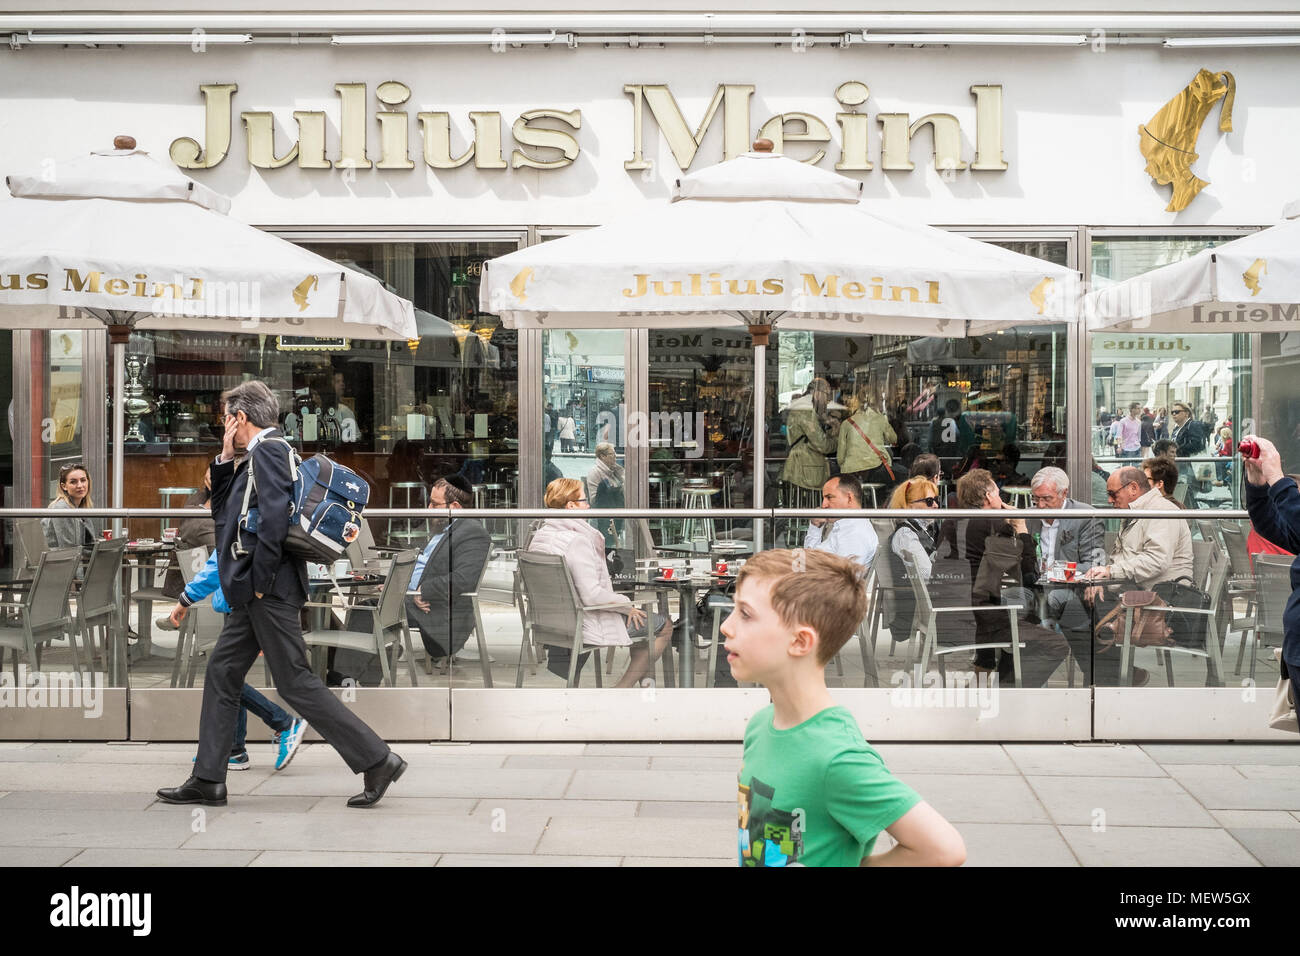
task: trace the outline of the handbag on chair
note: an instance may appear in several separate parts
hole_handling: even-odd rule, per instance
[[[1130,637],[1131,645],[1137,647],[1174,645],[1173,630],[1168,623],[1169,605],[1154,591],[1133,591],[1123,592],[1118,603],[1097,624],[1097,639],[1102,651],[1123,642],[1125,623],[1124,611],[1133,608],[1133,619]]]

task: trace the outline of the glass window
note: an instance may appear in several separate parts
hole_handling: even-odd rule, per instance
[[[485,505],[513,505],[518,466],[517,379],[518,333],[503,328],[498,317],[477,312],[479,278],[483,260],[514,250],[513,242],[465,242],[435,243],[303,243],[315,252],[375,276],[415,304],[418,338],[404,343],[266,335],[206,335],[182,332],[135,334],[130,345],[147,410],[135,423],[140,437],[129,434],[125,500],[127,507],[157,507],[159,486],[194,488],[201,483],[205,463],[218,451],[220,393],[246,379],[264,379],[281,397],[281,428],[305,457],[322,450],[368,479],[374,507],[423,507],[431,481],[450,472],[464,475]],[[375,535],[400,546],[427,541],[426,529],[406,522],[385,520]]]
[[[1251,343],[1247,333],[1193,334],[1109,331],[1092,335],[1092,503],[1104,506],[1106,475],[1132,458],[1134,464],[1162,449],[1175,458],[1180,478],[1175,488],[1166,489],[1177,501],[1190,508],[1228,507],[1240,505],[1240,484],[1232,463],[1233,440],[1251,407]],[[1094,284],[1117,282],[1179,260],[1234,236],[1212,237],[1121,237],[1094,240],[1091,250]]]

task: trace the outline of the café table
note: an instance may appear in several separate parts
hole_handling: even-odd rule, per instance
[[[1095,618],[1091,606],[1083,603],[1083,595],[1090,587],[1099,587],[1105,589],[1112,586],[1131,586],[1136,583],[1126,578],[1087,579],[1082,571],[1076,574],[1072,580],[1066,580],[1063,576],[1063,570],[1053,569],[1040,575],[1030,589],[1038,593],[1038,613],[1040,621],[1045,622],[1049,620],[1047,603],[1049,593],[1053,591],[1066,590],[1073,592],[1088,613],[1090,625],[1090,631],[1095,629]],[[1074,688],[1073,660],[1073,651],[1071,650],[1067,663],[1068,686]]]
[[[718,586],[723,586],[735,580],[734,572],[722,575],[711,571],[681,570],[674,569],[671,577],[665,578],[660,571],[648,571],[637,575],[636,584],[664,590],[676,590],[679,600],[679,608],[683,629],[683,637],[680,684],[684,688],[693,688],[696,656],[696,638],[694,624],[694,613],[698,591]]]

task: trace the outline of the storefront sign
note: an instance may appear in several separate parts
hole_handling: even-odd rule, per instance
[[[1196,146],[1203,122],[1216,103],[1222,100],[1220,132],[1232,132],[1232,114],[1237,84],[1232,73],[1224,72],[1217,74],[1202,68],[1189,85],[1160,109],[1140,130],[1140,150],[1147,163],[1145,171],[1158,183],[1172,186],[1172,197],[1165,211],[1176,212],[1184,210],[1208,183],[1191,173],[1191,163],[1198,158]]]
[[[325,111],[294,110],[298,139],[278,153],[273,112],[265,110],[241,111],[248,162],[258,169],[278,169],[294,163],[299,169],[412,169],[409,111],[401,109],[413,92],[404,83],[389,81],[376,86],[374,119],[379,125],[379,161],[371,164],[368,137],[370,125],[366,83],[338,83],[333,87],[339,99],[338,142],[334,155],[327,155]],[[451,114],[445,110],[416,112],[424,162],[431,169],[447,170],[471,163],[479,170],[530,169],[549,170],[570,166],[580,154],[581,109],[536,108],[522,111],[509,127],[514,147],[507,156],[500,111],[468,111],[474,134],[457,156],[451,142]],[[933,142],[934,168],[947,174],[962,170],[1003,171],[1009,167],[1003,156],[1002,86],[972,85],[976,116],[973,134],[952,113],[929,113],[913,121],[908,113],[881,112],[875,118],[880,127],[880,166],[887,170],[912,171],[911,139],[928,126]],[[628,84],[622,90],[632,101],[632,156],[623,163],[627,171],[649,170],[652,162],[643,155],[646,113],[660,129],[680,169],[690,169],[715,118],[721,113],[722,155],[714,159],[732,159],[750,149],[753,129],[750,100],[757,88],[752,84],[719,84],[694,131],[667,84]],[[206,107],[203,140],[180,136],[170,144],[170,158],[181,169],[213,169],[222,163],[231,149],[236,83],[212,83],[199,86]],[[848,80],[835,90],[840,147],[836,170],[871,171],[870,147],[871,117],[860,109],[871,95],[865,83]],[[795,111],[772,116],[759,127],[758,135],[772,140],[780,153],[786,143],[831,144],[830,126],[815,114]],[[973,161],[962,160],[962,140],[974,142]],[[819,147],[802,161],[816,165],[828,152]]]

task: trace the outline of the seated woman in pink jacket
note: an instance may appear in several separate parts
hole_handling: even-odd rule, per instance
[[[567,510],[566,517],[546,519],[529,544],[529,551],[561,555],[565,560],[583,605],[626,603],[626,608],[588,612],[583,617],[583,644],[610,647],[632,645],[630,666],[615,686],[630,687],[643,681],[652,683],[654,678],[646,676],[667,645],[672,633],[672,621],[655,611],[648,626],[646,612],[633,606],[628,598],[613,590],[605,556],[603,535],[586,520],[572,513],[590,508],[582,480],[558,477],[547,486],[544,502],[547,507]],[[570,661],[568,648],[549,646],[547,656],[547,668],[557,675],[567,677]],[[655,635],[653,661],[649,655],[647,634],[652,629]],[[629,632],[624,617],[634,626]]]

